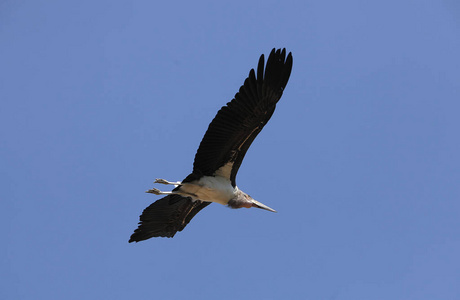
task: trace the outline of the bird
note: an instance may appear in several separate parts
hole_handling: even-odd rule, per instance
[[[245,155],[253,141],[273,115],[276,105],[280,99],[290,77],[293,61],[291,52],[286,55],[286,48],[278,49],[272,48],[265,65],[263,53],[259,59],[256,73],[253,68],[232,100],[220,109],[210,124],[200,144],[195,156],[192,173],[180,181],[170,181],[163,179],[156,179],[154,183],[175,186],[171,191],[161,191],[155,187],[145,192],[165,196],[146,207],[140,216],[138,227],[130,237],[129,243],[142,241],[154,237],[165,237],[172,238],[178,232],[182,231],[185,227],[197,213],[213,202],[225,205],[231,208],[249,208],[253,207],[275,212],[275,210],[256,200],[238,188],[236,184],[236,176]]]

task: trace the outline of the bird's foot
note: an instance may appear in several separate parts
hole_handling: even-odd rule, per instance
[[[161,192],[159,189],[153,188],[148,190],[147,189],[146,193],[151,193],[156,195],[160,195],[164,193],[165,192]]]
[[[182,183],[178,181],[179,182],[171,182],[167,180],[163,179],[157,179],[153,182],[155,183],[169,185],[179,185]]]

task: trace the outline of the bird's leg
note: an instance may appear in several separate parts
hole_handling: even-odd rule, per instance
[[[165,192],[158,190],[160,189],[153,188],[148,190],[147,189],[146,193],[151,193],[157,195],[162,195],[175,194],[175,192],[167,191],[169,192]]]
[[[168,185],[181,185],[181,182],[179,181],[175,182],[171,182],[167,180],[163,179],[157,179],[153,182],[156,183]]]
[[[191,193],[187,193],[178,191],[160,191],[159,189],[153,188],[148,190],[147,189],[146,193],[151,193],[157,195],[170,195],[175,194],[180,195],[186,197],[196,197],[196,195]]]
[[[196,197],[196,195],[192,193],[188,193],[179,189],[176,189],[172,191],[160,191],[159,189],[153,188],[148,190],[147,189],[146,193],[151,193],[157,195],[170,195],[175,194],[180,195],[186,197]],[[179,181],[175,182],[171,182],[167,180],[163,179],[157,179],[153,182],[156,183],[168,185],[181,186],[186,185],[184,186],[192,185],[194,184],[189,183],[183,183]]]

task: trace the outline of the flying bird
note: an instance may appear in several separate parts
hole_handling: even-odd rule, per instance
[[[161,191],[155,188],[148,190],[147,193],[165,196],[147,207],[141,214],[139,225],[130,238],[129,242],[137,242],[154,237],[173,237],[177,232],[182,230],[198,212],[213,202],[229,206],[231,208],[254,207],[276,212],[273,209],[257,201],[239,189],[236,184],[236,177],[238,170],[249,147],[271,117],[289,79],[293,62],[291,52],[286,56],[286,49],[272,49],[264,69],[264,54],[260,56],[256,73],[253,68],[233,99],[220,109],[210,124],[199,146],[194,161],[192,173],[183,180],[174,182],[163,179],[156,179],[154,183],[169,185],[174,185],[173,191]]]

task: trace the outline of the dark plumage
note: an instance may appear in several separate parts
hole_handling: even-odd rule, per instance
[[[273,48],[268,59],[264,78],[264,54],[260,57],[257,70],[257,80],[254,69],[251,69],[247,78],[232,101],[220,109],[216,116],[210,124],[195,156],[193,172],[211,176],[218,169],[229,161],[235,162],[231,175],[232,186],[236,185],[235,180],[236,174],[248,149],[255,138],[271,117],[288,81],[292,67],[292,58],[291,54],[285,59],[285,49],[275,51]]]
[[[270,208],[255,200],[237,188],[236,183],[236,175],[246,153],[251,144],[271,117],[289,79],[292,67],[292,56],[290,52],[286,57],[286,49],[273,49],[270,54],[264,72],[264,54],[260,57],[257,70],[257,77],[253,68],[233,100],[219,110],[216,116],[210,124],[199,147],[194,160],[193,172],[175,187],[172,192],[162,192],[156,189],[152,189],[147,192],[160,195],[167,194],[167,196],[155,202],[145,209],[140,217],[139,227],[130,238],[129,242],[144,240],[153,237],[173,237],[177,231],[181,231],[198,212],[212,202],[216,202],[228,205],[234,208],[245,207],[256,207],[274,211]],[[170,184],[176,184],[160,179],[155,183]],[[210,190],[215,197],[207,198]]]
[[[187,197],[172,194],[162,198],[154,202],[143,211],[140,217],[140,225],[131,236],[129,242],[144,240],[153,237],[173,237],[175,233],[182,230],[199,211],[211,203],[209,202],[197,201],[193,202]]]

